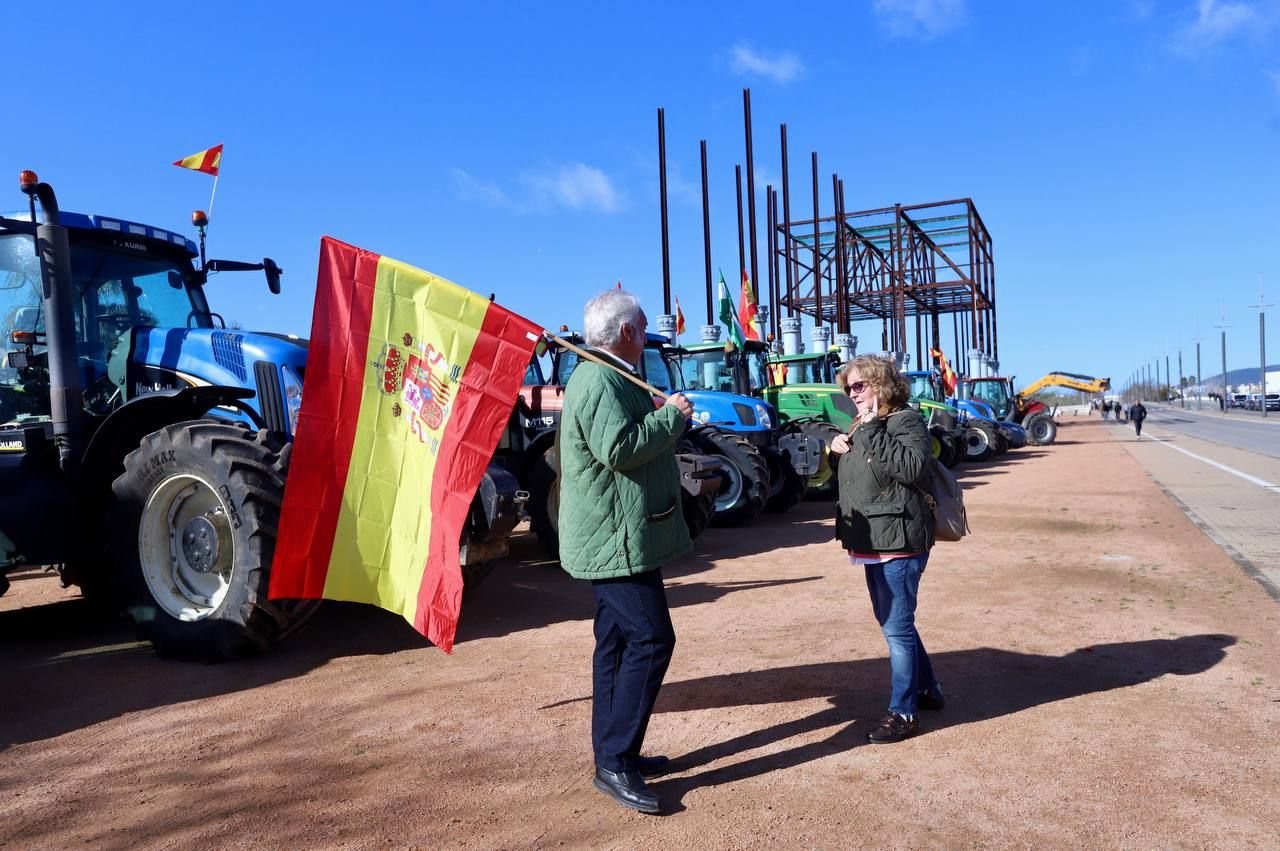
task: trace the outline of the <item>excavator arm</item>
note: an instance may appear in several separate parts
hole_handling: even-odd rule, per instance
[[[1045,387],[1058,386],[1088,393],[1103,393],[1111,387],[1110,378],[1096,378],[1091,376],[1060,372],[1052,372],[1025,387],[1018,395],[1024,399],[1028,398]]]

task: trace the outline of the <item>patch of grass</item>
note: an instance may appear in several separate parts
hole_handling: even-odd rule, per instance
[[[1264,678],[1260,676],[1256,676],[1251,681],[1251,685],[1256,686],[1262,686],[1264,683]]]

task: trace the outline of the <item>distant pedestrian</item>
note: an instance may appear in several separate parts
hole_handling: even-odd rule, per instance
[[[1129,411],[1129,419],[1133,422],[1136,434],[1136,439],[1140,440],[1143,422],[1147,415],[1146,409],[1141,400],[1135,402]]]
[[[660,800],[643,779],[667,771],[668,757],[640,755],[649,720],[676,643],[660,566],[691,551],[691,539],[681,511],[681,483],[674,450],[694,409],[684,394],[676,393],[655,411],[652,395],[615,370],[586,360],[578,365],[565,387],[562,420],[558,436],[561,470],[559,524],[561,565],[574,578],[591,580],[595,600],[592,729],[595,775],[592,785],[626,807],[649,813],[659,812]],[[644,351],[647,320],[635,296],[615,288],[597,295],[585,306],[584,337],[603,359],[632,374]]]
[[[1101,416],[1103,421],[1107,420],[1111,411],[1112,406],[1110,401],[1104,400],[1101,404]]]
[[[1118,400],[1114,403],[1114,410],[1117,422],[1123,422],[1125,417],[1124,407],[1122,401]]]
[[[837,375],[837,383],[854,402],[859,414],[850,433],[833,437],[831,451],[841,456],[838,464],[839,494],[836,535],[855,565],[863,565],[873,610],[889,649],[891,693],[887,714],[867,737],[871,743],[895,743],[918,732],[917,710],[941,710],[946,702],[915,624],[918,590],[934,541],[934,519],[920,488],[927,481],[932,440],[922,418],[907,403],[911,390],[893,362],[870,354],[853,359]]]

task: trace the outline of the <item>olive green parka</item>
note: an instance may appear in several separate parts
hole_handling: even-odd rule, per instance
[[[915,410],[907,408],[856,426],[850,437],[850,450],[840,457],[838,469],[839,485],[836,537],[846,549],[865,554],[927,552],[934,543],[934,518],[919,488],[927,483],[932,455],[932,441],[926,425]]]

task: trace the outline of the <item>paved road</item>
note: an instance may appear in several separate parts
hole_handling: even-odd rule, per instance
[[[1272,598],[1280,602],[1280,417],[1263,419],[1259,414],[1184,411],[1151,406],[1142,441],[1135,440],[1130,424],[1112,424],[1112,433],[1197,524],[1267,589]]]
[[[1259,412],[1234,410],[1225,415],[1215,409],[1199,411],[1192,407],[1184,410],[1176,406],[1170,407],[1152,404],[1148,406],[1150,416],[1145,427],[1158,426],[1167,427],[1170,431],[1280,459],[1280,414],[1272,412],[1264,419]]]

